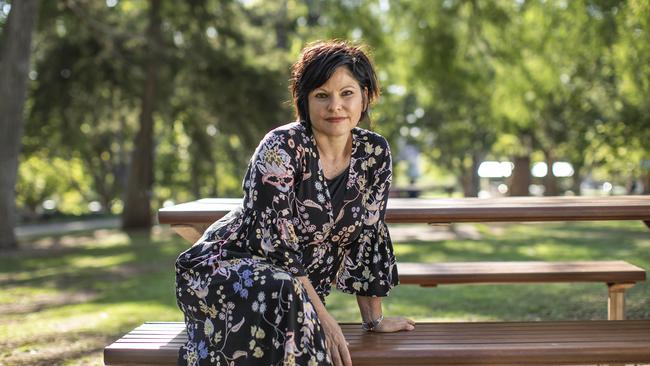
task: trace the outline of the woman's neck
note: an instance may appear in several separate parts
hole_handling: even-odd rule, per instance
[[[328,136],[314,131],[314,136],[321,159],[330,162],[341,160],[348,161],[351,152],[352,142],[352,133],[340,136]]]
[[[315,131],[314,136],[319,154],[320,162],[323,173],[326,179],[332,179],[344,171],[349,167],[352,147],[352,132],[347,136],[333,137],[320,135]]]

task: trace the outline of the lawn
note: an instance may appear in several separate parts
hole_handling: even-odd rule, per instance
[[[35,237],[26,241],[21,251],[1,254],[0,263],[0,365],[102,365],[102,347],[142,322],[155,320],[180,321],[182,317],[175,304],[173,263],[176,255],[188,245],[167,228],[157,228],[151,233],[127,233],[117,230],[99,230],[52,237]],[[598,223],[496,225],[459,225],[426,229],[422,226],[400,226],[394,236],[396,256],[403,261],[562,260],[620,259],[650,269],[650,231],[640,222],[604,222]],[[409,316],[419,321],[551,320],[606,319],[606,287],[602,284],[551,284],[547,285],[463,285],[424,289],[412,286],[397,286],[385,303],[385,314]],[[650,319],[650,285],[642,283],[629,290],[627,296],[627,318]],[[359,321],[355,298],[335,291],[327,300],[328,308],[339,321]],[[402,235],[411,231],[418,235]]]

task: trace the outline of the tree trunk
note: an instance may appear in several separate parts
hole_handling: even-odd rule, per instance
[[[27,81],[31,49],[32,33],[35,26],[38,10],[38,0],[13,1],[4,30],[0,44],[0,250],[12,249],[18,246],[14,231],[16,223],[15,200],[15,188],[17,176],[18,161],[23,130],[23,115],[25,99],[27,91]]]
[[[462,185],[463,193],[465,197],[471,197],[471,180],[470,173],[465,170],[461,172],[460,179]]]
[[[320,2],[316,0],[304,0],[307,7],[307,26],[312,27],[318,25],[321,13],[321,9]]]
[[[472,157],[472,161],[471,184],[471,197],[477,197],[480,189],[480,177],[478,173],[478,169],[485,156],[484,154],[478,153],[474,153]]]
[[[288,7],[287,0],[283,0],[280,5],[278,11],[277,20],[275,24],[276,41],[276,45],[279,49],[288,50],[289,48],[289,40],[288,33],[289,35],[288,16]]]
[[[509,191],[511,196],[529,196],[529,186],[531,182],[530,171],[530,156],[526,155],[527,156],[516,156],[514,159],[514,167]]]
[[[190,184],[192,193],[196,200],[201,198],[200,188],[201,186],[201,177],[200,160],[195,156],[193,160],[190,164]]]
[[[574,194],[578,196],[581,195],[581,185],[583,177],[582,174],[582,167],[574,164],[573,166],[574,168],[574,174],[572,178],[572,190]]]
[[[150,0],[149,25],[147,32],[147,50],[146,73],[140,118],[140,128],[136,136],[134,150],[132,154],[130,169],[126,190],[124,209],[122,216],[122,228],[127,229],[150,228],[152,224],[151,201],[153,181],[153,114],[155,107],[158,77],[159,62],[158,50],[162,43],[160,8],[160,0]]]
[[[545,158],[547,166],[547,173],[544,179],[544,184],[545,188],[544,195],[547,196],[557,196],[558,194],[557,177],[553,174],[552,169],[553,165],[555,161],[552,153],[548,151],[544,151]]]
[[[472,166],[469,170],[464,165],[460,173],[460,180],[463,186],[463,195],[466,197],[478,197],[478,193],[481,183],[481,178],[478,174],[478,167],[481,163],[482,158],[481,154],[475,153],[472,156]]]
[[[472,165],[470,171],[464,170],[462,173],[461,179],[463,187],[464,197],[478,197],[478,193],[480,188],[480,178],[478,174],[478,168],[482,160],[482,154],[474,153],[472,156]]]

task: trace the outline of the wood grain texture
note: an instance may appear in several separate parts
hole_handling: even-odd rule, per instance
[[[363,332],[358,324],[342,324],[342,329],[349,343],[354,365],[421,365],[454,364],[458,365],[479,364],[521,365],[606,363],[619,362],[650,362],[650,320],[627,320],[621,321],[514,322],[442,323],[418,323],[415,331],[384,334]],[[186,337],[183,323],[145,323],[106,348],[104,352],[105,365],[175,365],[178,349]]]
[[[538,283],[561,282],[591,282],[614,283],[633,283],[646,280],[646,273],[644,269],[623,261],[582,261],[560,262],[524,261],[520,262],[459,262],[437,263],[404,263],[398,262],[398,272],[401,284],[414,284],[430,286],[442,284],[494,283]]]
[[[466,222],[513,222],[630,220],[650,221],[650,196],[626,196],[580,197],[516,197],[481,199],[477,198],[435,199],[409,199],[389,198],[385,220],[390,223],[443,223]],[[202,224],[214,222],[241,204],[241,199],[227,198],[203,199],[160,209],[158,214],[160,224]]]

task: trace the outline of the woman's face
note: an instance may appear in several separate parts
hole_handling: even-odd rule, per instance
[[[366,99],[364,95],[365,91],[362,91],[359,84],[347,67],[342,66],[337,68],[330,78],[322,85],[311,91],[308,96],[309,113],[312,129],[316,132],[330,137],[343,136],[348,136],[353,128],[356,127],[361,117]]]

